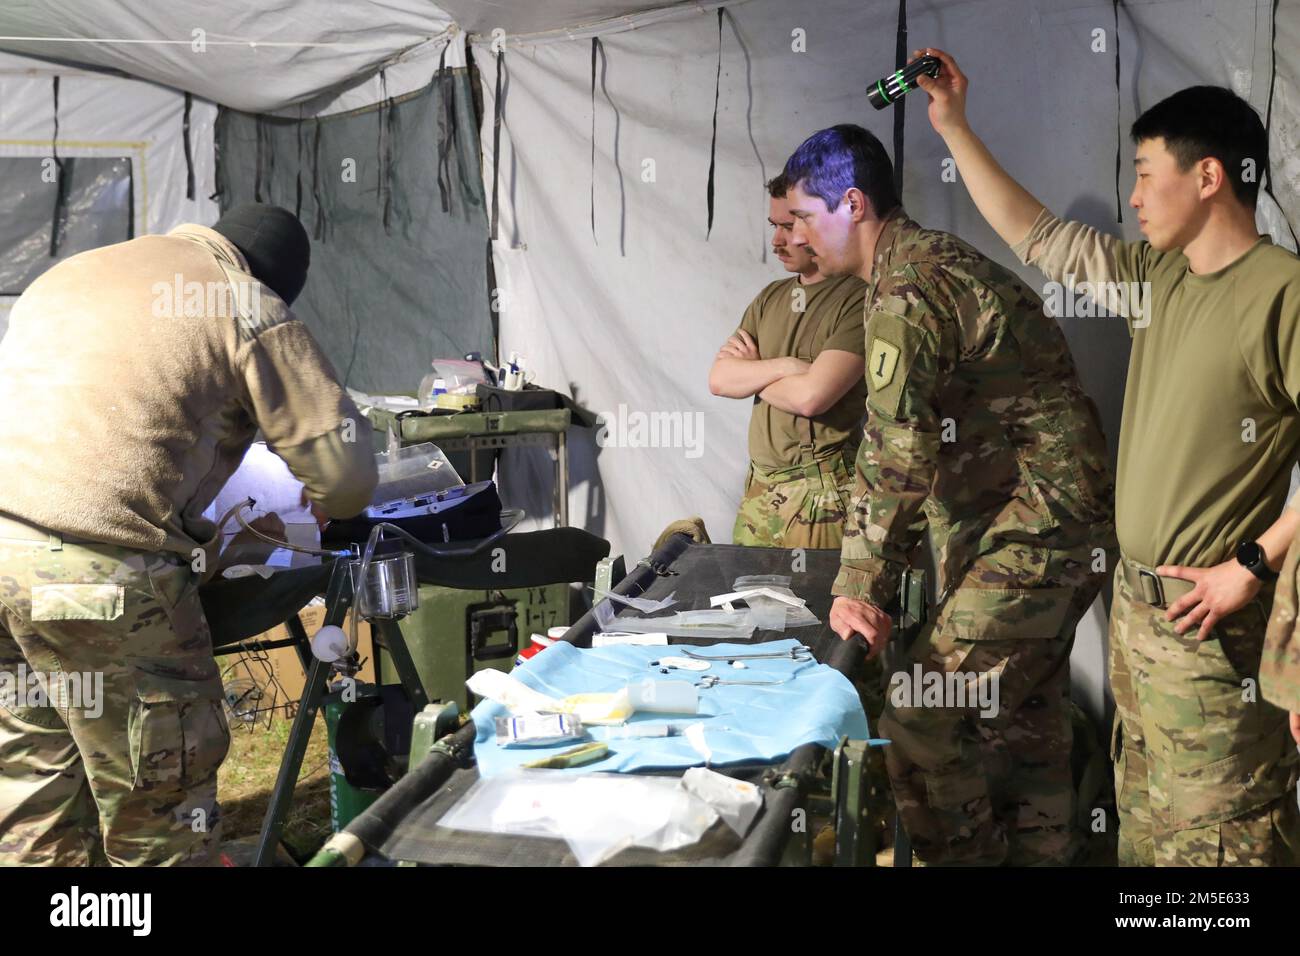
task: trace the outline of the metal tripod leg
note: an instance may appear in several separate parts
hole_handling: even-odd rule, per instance
[[[291,804],[297,780],[316,716],[325,692],[330,665],[319,660],[314,660],[309,671],[298,711],[294,718],[288,741],[260,833],[254,861],[255,866],[266,866],[271,864],[281,837],[285,817]]]
[[[312,657],[298,710],[295,716],[259,836],[253,866],[267,866],[271,864],[278,845],[316,716],[326,689],[330,665]],[[326,624],[342,625],[351,601],[351,585],[346,561],[336,561],[326,592]],[[307,636],[300,623],[297,629],[290,629],[297,635]],[[307,649],[299,646],[299,654],[306,658]]]
[[[410,698],[415,714],[419,714],[430,701],[422,683],[406,642],[396,621],[390,620],[374,620],[371,627],[378,631],[384,648],[392,658],[402,685]]]
[[[900,585],[900,628],[899,641],[890,650],[894,652],[886,660],[885,671],[891,675],[901,666],[905,666],[911,645],[924,626],[928,617],[928,598],[924,574],[909,567],[904,572]],[[902,815],[898,811],[895,797],[895,815],[893,861],[893,867],[911,867],[913,862],[910,838],[903,825]]]
[[[270,865],[279,842],[315,719],[326,692],[331,665],[311,657],[306,681],[259,837],[254,866]],[[383,646],[392,657],[402,684],[410,698],[417,715],[429,702],[428,695],[420,679],[407,645],[396,622],[391,620],[375,620],[370,624],[380,635]],[[351,581],[346,561],[337,561],[327,591],[325,624],[342,625],[352,599]],[[306,647],[300,647],[300,655],[310,653]],[[305,635],[300,624],[297,633]]]

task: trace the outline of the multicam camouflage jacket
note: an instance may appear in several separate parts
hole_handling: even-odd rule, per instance
[[[1300,711],[1300,628],[1297,624],[1297,610],[1300,603],[1300,531],[1291,544],[1277,584],[1260,663],[1260,692],[1267,701],[1294,713]]]
[[[922,228],[898,209],[885,220],[866,306],[867,421],[857,457],[853,512],[846,521],[841,568],[832,591],[887,606],[895,594],[900,574],[928,524],[935,543],[941,590],[968,584],[986,588],[1035,587],[1034,559],[1012,560],[1005,581],[962,580],[975,558],[1007,548],[1021,555],[1026,547],[1075,547],[1093,541],[1101,548],[1113,548],[1114,481],[1096,407],[1082,389],[1066,340],[1055,320],[1044,313],[1042,302],[1017,276],[952,235]]]

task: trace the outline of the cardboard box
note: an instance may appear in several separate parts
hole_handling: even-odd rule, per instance
[[[292,645],[263,651],[268,661],[236,664],[232,661],[223,665],[228,669],[224,679],[249,678],[267,689],[264,707],[273,708],[274,716],[290,720],[295,714],[306,683],[306,675],[296,650]],[[375,665],[371,629],[368,622],[363,621],[358,624],[358,647],[363,663],[355,678],[362,683],[375,683]],[[325,607],[322,600],[304,607],[298,614],[309,639],[324,625]],[[281,625],[248,640],[273,642],[291,637],[285,625]],[[342,625],[345,631],[350,627],[352,615],[350,611]],[[272,675],[279,688],[272,688]]]

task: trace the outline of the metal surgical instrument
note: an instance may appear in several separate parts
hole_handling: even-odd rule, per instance
[[[697,682],[697,686],[706,689],[721,685],[767,686],[783,684],[793,680],[794,675],[792,674],[787,677],[775,680],[733,680],[723,679],[713,675],[707,675]]]
[[[812,649],[806,645],[800,645],[785,651],[776,652],[727,655],[703,655],[682,648],[682,652],[685,656],[695,660],[706,661],[727,661],[767,659],[786,659],[798,662],[805,662],[813,660]]]

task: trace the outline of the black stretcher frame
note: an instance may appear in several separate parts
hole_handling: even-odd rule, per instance
[[[472,721],[435,743],[428,756],[343,830],[345,836],[362,844],[368,852],[385,856],[384,848],[401,840],[404,820],[418,810],[443,812],[435,803],[441,798],[446,805],[452,789],[462,792],[471,779],[466,773],[472,759],[476,729]],[[768,866],[779,863],[792,838],[791,814],[804,803],[825,750],[818,744],[807,744],[794,750],[784,761],[761,770],[754,780],[763,788],[764,808],[740,845],[723,856],[697,861],[715,865]],[[622,596],[641,596],[655,589],[656,583],[674,574],[673,565],[696,545],[686,535],[675,535],[612,589]],[[866,651],[858,641],[840,641],[824,623],[817,639],[810,639],[813,628],[805,628],[805,643],[812,645],[819,660],[848,676],[860,669]],[[775,549],[756,549],[727,545],[702,546],[735,553],[747,563],[743,573],[763,573],[791,565],[792,552]],[[510,841],[517,845],[532,845],[553,864],[562,841],[472,834],[473,839],[489,849],[495,841]],[[570,628],[564,639],[578,647],[587,647],[598,628],[594,611],[589,611]],[[343,865],[346,861],[328,846],[310,865]],[[824,621],[830,598],[827,584],[824,609],[809,601]],[[756,642],[789,636],[773,632],[760,632]],[[648,852],[628,858],[636,862],[652,862],[655,855]],[[838,549],[825,559],[839,565]],[[537,860],[510,860],[537,865]],[[459,783],[448,787],[455,776]],[[465,859],[455,862],[482,862]],[[708,641],[678,643],[715,643]]]

